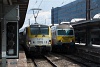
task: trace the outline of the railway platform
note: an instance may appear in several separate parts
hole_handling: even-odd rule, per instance
[[[91,44],[94,46],[85,46],[85,44],[83,43],[78,44],[80,43],[76,43],[76,47],[78,48],[82,48],[82,49],[91,51],[99,53],[100,51],[100,45]]]
[[[6,67],[27,67],[27,61],[25,53],[23,49],[21,48],[20,47],[19,54],[19,58],[17,59],[6,59],[7,61]],[[0,59],[0,67],[2,67],[2,59]]]
[[[27,61],[26,56],[24,52],[25,51],[20,51],[19,54],[19,59],[7,59],[7,66],[10,67],[27,67]]]

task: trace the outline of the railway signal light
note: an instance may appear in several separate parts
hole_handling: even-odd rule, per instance
[[[19,30],[18,26],[18,22],[8,22],[6,25],[7,34],[6,32],[7,36],[7,41],[6,39],[7,43],[6,48],[6,52],[7,58],[18,58],[18,43],[19,45],[18,38],[18,28]]]

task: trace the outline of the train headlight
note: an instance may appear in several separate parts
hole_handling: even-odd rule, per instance
[[[29,40],[28,42],[29,46],[31,44],[31,40]]]
[[[69,41],[72,42],[72,40]]]
[[[73,38],[71,41],[70,39],[70,42],[74,42]]]
[[[31,43],[32,42],[29,42],[29,46]]]
[[[49,44],[51,44],[51,40],[49,40]]]

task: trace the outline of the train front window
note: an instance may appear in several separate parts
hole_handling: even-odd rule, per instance
[[[73,30],[58,30],[58,35],[73,35]]]
[[[39,32],[39,28],[31,28],[30,30],[32,35],[37,35]]]
[[[41,30],[40,33],[46,35],[50,34],[49,33],[49,30],[50,29],[41,27],[40,30]]]
[[[49,29],[44,27],[33,27],[35,28],[31,28],[31,30],[30,30],[32,35],[40,35],[38,34],[48,35],[49,33]]]

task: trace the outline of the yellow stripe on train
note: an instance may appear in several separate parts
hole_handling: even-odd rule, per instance
[[[66,42],[70,42],[74,41],[75,43],[75,37],[73,36],[57,36],[57,41]]]

